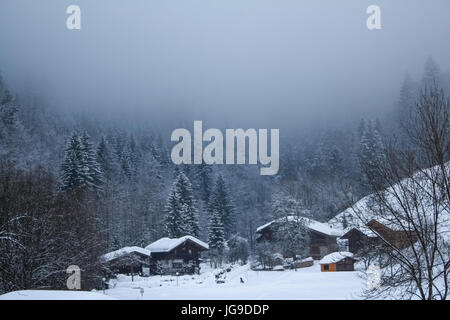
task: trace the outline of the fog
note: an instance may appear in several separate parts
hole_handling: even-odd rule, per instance
[[[445,72],[450,69],[449,13],[450,4],[448,0],[425,1],[421,0],[357,0],[326,1],[272,0],[70,0],[0,0],[0,69],[14,91],[38,94],[51,106],[65,110],[86,111],[106,116],[127,114],[151,121],[181,121],[202,120],[213,126],[238,126],[300,129],[342,123],[365,116],[377,116],[391,108],[398,94],[402,80],[406,71],[419,80],[426,58],[431,55]],[[382,29],[369,31],[366,26],[366,8],[372,4],[380,5]],[[66,9],[72,3],[81,7],[81,30],[67,30],[66,25]]]

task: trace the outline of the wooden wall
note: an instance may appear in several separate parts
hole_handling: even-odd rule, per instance
[[[321,271],[324,272],[335,272],[336,270],[336,264],[334,263],[330,263],[332,264],[321,264]],[[328,270],[325,270],[325,265],[328,265]]]
[[[325,264],[321,264],[321,271],[323,272],[327,272],[346,271],[354,271],[354,262],[356,261],[350,258],[346,258],[336,263]],[[326,265],[328,265],[328,270],[324,270]]]

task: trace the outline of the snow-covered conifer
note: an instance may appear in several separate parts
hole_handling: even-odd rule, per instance
[[[235,227],[235,211],[232,199],[230,194],[228,190],[222,175],[219,175],[216,182],[215,187],[211,196],[209,207],[209,210],[212,216],[214,211],[221,217],[222,223],[224,230],[224,237],[228,238],[234,233]]]

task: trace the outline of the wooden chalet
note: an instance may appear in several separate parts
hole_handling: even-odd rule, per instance
[[[350,271],[354,271],[354,264],[357,260],[353,258],[353,254],[350,252],[334,252],[324,257],[320,260],[321,272],[327,272]]]
[[[325,223],[321,223],[312,219],[301,217],[309,231],[310,238],[309,251],[308,257],[309,256],[313,257],[313,259],[318,260],[330,253],[338,251],[337,238],[343,233],[338,229],[334,229]],[[280,223],[289,223],[299,218],[292,216],[277,219],[257,228],[256,233],[257,234],[256,241],[259,242],[265,241],[272,242],[274,241],[274,231]]]
[[[387,211],[384,216],[374,215],[370,209],[373,204],[371,194],[360,200],[328,221],[329,225],[337,229],[344,229],[342,237],[338,240],[343,240],[347,242],[347,251],[357,254],[368,252],[378,246],[385,246],[386,242],[400,249],[403,249],[411,246],[411,242],[415,242],[414,238],[407,234],[407,229],[406,232],[392,216]]]
[[[384,224],[372,218],[367,224],[367,228],[368,227],[375,232],[385,240],[399,249],[403,249],[409,247],[411,243],[404,230],[399,230],[394,226],[390,226],[388,223]]]
[[[380,222],[372,218],[366,225],[351,227],[344,231],[344,234],[339,239],[339,241],[346,240],[347,250],[355,254],[360,254],[370,251],[376,247],[383,244],[381,237],[386,241],[400,249],[403,249],[411,245],[403,230],[395,230],[395,228],[391,228]]]
[[[375,233],[374,233],[368,228],[364,227],[362,228],[352,227],[345,230],[343,235],[339,239],[338,241],[346,240],[346,250],[355,254],[359,254],[370,250],[380,243],[379,239]]]
[[[200,260],[201,253],[209,249],[209,245],[196,238],[191,236],[185,236],[180,238],[162,238],[148,245],[145,249],[151,252],[150,267],[150,274],[190,274],[199,273],[200,269]]]
[[[109,272],[113,274],[118,274],[137,275],[144,275],[144,269],[149,268],[151,255],[149,251],[139,247],[133,246],[131,247],[125,247],[120,249],[103,255],[102,258]]]

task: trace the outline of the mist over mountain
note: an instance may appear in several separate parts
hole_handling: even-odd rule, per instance
[[[74,1],[19,1],[2,1],[0,8],[0,66],[14,92],[37,94],[53,107],[74,112],[83,111],[102,116],[138,118],[154,123],[160,121],[173,127],[183,120],[189,124],[195,119],[209,121],[211,126],[248,127],[265,127],[301,130],[347,124],[364,116],[380,116],[392,108],[405,73],[409,72],[416,78],[420,77],[424,61],[431,54],[446,73],[450,68],[450,45],[446,39],[450,23],[446,17],[450,4],[444,0],[427,3],[420,1],[377,1],[382,10],[382,30],[371,31],[366,28],[366,10],[371,1],[282,1],[233,0],[229,1],[132,1],[76,1],[82,10],[82,30],[67,30],[65,9]]]

